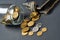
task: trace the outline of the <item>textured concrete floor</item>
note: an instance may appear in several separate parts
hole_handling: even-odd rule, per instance
[[[21,33],[20,29],[21,31],[21,29],[14,27],[10,26],[12,27],[6,27],[2,24],[0,24],[0,40],[45,40],[44,38],[46,38],[46,40],[55,40],[60,40],[60,4],[59,2],[53,10],[52,10],[51,14],[47,15],[42,15],[41,18],[38,22],[40,22],[44,24],[42,25],[47,25],[46,28],[47,26],[48,30],[47,32],[42,35],[44,36],[38,37],[37,37],[35,33],[33,36],[27,36],[29,35],[25,36],[22,36]],[[23,0],[0,0],[0,4],[17,4],[18,5],[23,3],[25,1]],[[43,0],[40,0],[41,1],[39,2],[40,1],[38,0],[37,1],[37,2],[41,3],[40,2]],[[1,19],[1,14],[0,17]]]

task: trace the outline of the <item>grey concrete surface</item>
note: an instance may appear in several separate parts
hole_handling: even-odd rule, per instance
[[[21,35],[21,31],[19,30],[22,30],[18,27],[14,26],[13,28],[12,26],[8,27],[4,26],[6,25],[0,24],[0,40],[46,40],[44,39],[49,40],[60,40],[60,3],[58,3],[55,8],[51,11],[49,15],[43,15],[45,14],[42,15],[40,20],[37,22],[41,22],[44,26],[45,24],[48,29],[49,30],[40,37],[37,37],[36,33],[35,32],[33,36],[30,36],[26,35],[28,36],[23,36]],[[23,3],[25,1],[23,0],[0,0],[0,4],[18,4],[18,5]],[[40,1],[40,2],[37,0],[38,3],[41,3],[41,0]],[[0,15],[0,19],[1,17],[3,15]]]

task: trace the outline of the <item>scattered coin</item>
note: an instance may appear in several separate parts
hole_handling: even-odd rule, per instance
[[[21,24],[21,28],[25,28],[27,26],[27,22],[22,22]]]
[[[30,20],[31,19],[28,18],[24,19],[24,22],[29,22]]]
[[[15,20],[18,16],[18,12],[14,12],[12,16]]]
[[[31,31],[27,34],[31,36],[33,35],[33,31]]]
[[[37,36],[42,36],[43,32],[42,31],[38,31],[37,34]]]
[[[32,31],[35,32],[37,32],[39,29],[38,25],[37,27],[33,27]]]
[[[22,35],[25,36],[29,33],[27,32],[22,32]]]
[[[40,18],[38,14],[37,16],[33,17],[32,20],[32,21],[36,21]]]
[[[46,26],[45,28],[44,26],[41,30],[42,32],[46,32],[47,30]]]
[[[22,29],[22,32],[26,32],[29,31],[29,27],[26,27]]]
[[[28,21],[28,26],[33,26],[34,25],[34,21],[30,21],[29,23]]]
[[[36,15],[37,17],[38,12],[32,12],[30,15],[31,18],[35,17]]]

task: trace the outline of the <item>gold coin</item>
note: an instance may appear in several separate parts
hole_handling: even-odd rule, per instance
[[[20,10],[20,9],[17,5],[14,10],[15,12],[19,12]]]
[[[37,15],[37,16],[32,18],[32,21],[37,21],[39,19],[39,15]]]
[[[27,22],[22,22],[21,27],[21,28],[25,28],[27,26]]]
[[[33,26],[34,25],[34,21],[30,21],[29,23],[28,21],[28,26]]]
[[[40,36],[44,33],[42,31],[38,31],[37,34],[37,36]]]
[[[28,32],[22,32],[23,37],[24,36],[28,34]]]
[[[46,32],[47,30],[46,26],[45,28],[44,26],[41,30],[42,32]]]
[[[26,32],[29,31],[29,27],[26,27],[22,29],[22,32]]]
[[[25,21],[23,22],[29,22],[31,20],[27,18],[23,20]]]
[[[18,12],[14,12],[12,16],[15,20],[18,16]]]
[[[30,15],[31,18],[37,16],[38,12],[32,12]]]
[[[33,35],[33,31],[31,31],[27,34],[31,36]]]

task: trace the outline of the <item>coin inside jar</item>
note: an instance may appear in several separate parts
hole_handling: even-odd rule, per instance
[[[10,14],[8,12],[3,18],[5,22],[8,22],[6,21],[11,22],[11,18],[12,19]]]
[[[34,17],[33,16],[32,21],[37,21],[39,19],[39,15],[38,15]]]
[[[38,12],[33,12],[30,14],[30,18],[37,16]]]
[[[46,32],[47,30],[46,26],[45,28],[44,26],[41,30],[42,32]]]
[[[21,28],[25,28],[27,26],[27,22],[22,22],[21,24]]]
[[[12,16],[15,20],[18,16],[18,12],[14,12]]]
[[[14,10],[15,12],[19,12],[20,10],[21,9],[17,6],[15,6]]]
[[[28,34],[28,32],[22,32],[23,37],[24,36]]]
[[[29,23],[28,21],[28,26],[33,26],[34,25],[34,21],[30,21]]]
[[[31,36],[33,35],[33,31],[31,31],[27,34]]]
[[[42,36],[43,32],[42,31],[38,31],[37,34],[37,36]]]
[[[26,27],[22,29],[22,32],[26,32],[29,31],[29,27]]]

